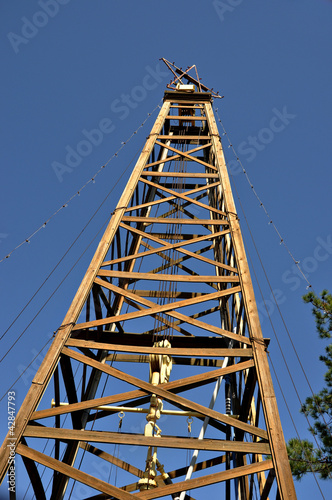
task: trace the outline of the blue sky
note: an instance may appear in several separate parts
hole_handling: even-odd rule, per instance
[[[288,246],[316,291],[331,287],[332,252],[331,203],[331,33],[332,2],[328,0],[284,0],[265,2],[255,0],[136,2],[55,0],[48,2],[18,0],[1,6],[1,54],[3,65],[1,84],[1,139],[2,181],[0,187],[1,220],[0,225],[0,259],[7,255],[46,221],[71,198],[70,202],[38,232],[0,264],[2,304],[1,332],[8,327],[42,283],[112,188],[110,196],[73,248],[1,342],[1,352],[5,353],[32,319],[109,217],[124,187],[130,171],[129,164],[142,147],[156,116],[156,111],[148,117],[160,102],[170,75],[158,58],[164,57],[183,67],[196,64],[202,81],[226,97],[214,102],[228,135],[256,190]],[[306,292],[306,283],[297,273],[293,262],[253,194],[224,137],[223,142],[233,179],[271,283],[279,298],[280,306],[298,355],[314,390],[320,389],[324,367],[317,359],[325,344],[316,337],[309,306],[302,304],[301,296]],[[65,282],[2,363],[0,375],[2,396],[45,343],[48,337],[60,324],[97,244],[97,237]],[[257,261],[236,194],[234,194],[247,243],[284,353],[302,400],[310,393]],[[292,414],[300,433],[305,434],[306,422],[302,416],[273,332],[263,310],[261,296],[256,288],[264,335],[271,338],[270,355]],[[295,484],[299,498],[322,497],[311,477]],[[295,432],[276,383],[276,391],[286,439],[295,436]],[[37,359],[24,380],[15,385],[18,404],[22,401],[38,363]],[[122,146],[121,152],[78,195],[74,196]],[[322,490],[328,498],[328,484],[319,482]],[[6,431],[1,423],[1,438]],[[1,401],[3,415],[7,410]]]

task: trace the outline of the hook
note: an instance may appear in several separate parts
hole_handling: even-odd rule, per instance
[[[119,421],[119,429],[121,429],[122,425],[122,421],[125,415],[126,414],[122,411],[118,413],[118,414],[120,420]]]
[[[191,427],[193,420],[193,418],[192,417],[188,417],[187,419],[188,427],[188,433],[191,433]]]

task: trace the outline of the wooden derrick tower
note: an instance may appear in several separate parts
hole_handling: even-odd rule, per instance
[[[243,500],[256,499],[296,499],[266,353],[267,343],[262,334],[240,228],[212,106],[215,94],[193,77],[165,61],[174,73],[173,87],[165,92],[163,104],[123,193],[81,284],[17,415],[15,431],[17,458],[22,457],[36,499],[145,499],[165,498],[185,500],[214,498]],[[1,479],[5,478],[8,465],[7,437],[1,449]]]

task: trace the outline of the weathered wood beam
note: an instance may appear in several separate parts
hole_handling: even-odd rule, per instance
[[[215,358],[220,357],[252,357],[252,349],[238,349],[234,348],[216,349],[207,349],[201,348],[197,349],[193,348],[171,348],[153,347],[131,346],[90,341],[74,339],[68,339],[65,346],[76,347],[84,347],[92,349],[106,349],[110,351],[126,352],[150,354],[162,354],[172,356],[192,356],[211,357]],[[231,365],[235,367],[238,365]]]
[[[112,277],[128,279],[142,280],[165,281],[185,282],[200,283],[218,283],[239,283],[239,276],[217,276],[209,275],[211,276],[196,275],[192,276],[184,275],[166,275],[150,273],[112,271],[99,269],[98,276]]]
[[[165,486],[156,488],[157,489],[141,492],[136,494],[137,497],[143,500],[151,500],[183,491],[189,491],[194,489],[229,480],[235,479],[262,471],[266,471],[271,469],[273,465],[271,460],[267,460],[260,463],[252,464],[216,473],[191,479]]]
[[[187,358],[179,356],[172,358],[173,365],[178,365],[210,367],[221,367],[223,363],[222,359],[218,359],[194,358]],[[119,354],[115,354],[114,362],[124,362],[145,363],[149,363],[149,355],[141,355]],[[109,361],[113,360],[113,355],[109,355],[107,359]]]
[[[152,232],[148,234],[159,239],[164,240],[186,240],[193,239],[197,237],[201,237],[206,235],[198,234],[193,234],[185,233],[179,234],[175,233],[171,233],[165,234],[167,233],[153,232],[152,230]]]
[[[215,451],[228,452],[270,454],[270,448],[268,443],[244,442],[229,441],[217,439],[209,439],[187,438],[169,436],[151,437],[142,435],[120,432],[98,431],[67,429],[58,429],[51,427],[40,427],[27,425],[24,435],[26,437],[52,439],[70,440],[82,442],[90,442],[107,443],[136,446],[158,446],[158,448],[194,449],[209,451]]]
[[[19,444],[16,451],[20,455],[39,463],[60,473],[84,484],[98,491],[111,495],[119,500],[133,500],[132,495],[99,479],[62,462],[48,456],[38,451],[31,449],[23,444]]]
[[[141,290],[136,289],[131,292],[140,297],[159,298],[169,298],[178,299],[183,298],[183,299],[187,298],[191,298],[197,296],[203,295],[203,293],[201,292],[187,292],[179,291],[163,290],[165,291],[157,290]]]
[[[215,179],[219,179],[219,174],[215,173],[199,173],[177,172],[163,172],[147,171],[143,171],[140,176],[148,177],[150,176],[164,178],[162,177],[186,178],[195,179],[193,178]]]
[[[149,217],[124,216],[123,216],[122,221],[127,222],[140,222],[146,224],[144,225],[149,225],[153,223],[160,224],[172,224],[195,225],[209,225],[224,226],[222,225],[228,226],[229,224],[228,220],[224,219],[195,219],[183,218]]]
[[[173,104],[171,104],[170,108],[183,108],[188,109],[192,108],[196,110],[204,110],[204,108],[203,106],[193,105],[189,103],[187,105]]]
[[[160,135],[159,134],[158,139],[165,140],[171,140],[171,142],[180,141],[185,142],[183,141],[192,140],[197,140],[201,141],[205,140],[207,141],[211,140],[211,137],[202,135]]]
[[[164,119],[171,120],[192,121],[196,120],[199,121],[205,121],[207,118],[205,116],[193,115],[194,116],[187,115],[189,116],[183,115],[169,115]],[[188,118],[188,120],[185,119]]]

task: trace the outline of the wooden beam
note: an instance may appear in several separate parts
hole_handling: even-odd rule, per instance
[[[189,121],[194,121],[192,120],[201,121],[205,121],[207,118],[204,116],[192,115],[194,116],[178,115],[169,115],[164,119],[170,120],[174,120]],[[188,118],[188,120],[185,119]]]
[[[270,454],[270,449],[268,443],[226,441],[218,439],[209,439],[187,438],[168,436],[151,437],[142,435],[121,432],[97,431],[69,429],[58,429],[51,427],[43,427],[28,425],[24,434],[25,437],[50,439],[71,440],[83,442],[111,443],[114,444],[136,446],[158,446],[158,448],[186,449],[228,452]]]
[[[194,178],[215,179],[219,179],[219,174],[217,173],[198,173],[176,172],[163,172],[147,171],[143,171],[140,176],[146,177],[150,176],[155,177],[170,177],[189,178],[193,179]]]
[[[202,110],[204,109],[203,106],[199,106],[190,104],[186,105],[173,104],[169,107],[172,108],[183,108],[187,109],[188,108],[192,108],[196,110]]]
[[[102,336],[97,337],[95,331],[83,331],[79,333],[75,332],[70,338],[76,338],[84,340],[93,340],[104,341],[110,343],[124,345],[133,345],[150,346],[154,343],[155,335],[154,333],[146,332],[135,333],[127,331],[123,334],[119,332],[109,332],[108,330],[104,330]],[[174,334],[172,338],[172,347],[205,348],[223,348],[228,346],[228,342],[220,336],[210,335],[197,335],[185,338],[181,335]],[[224,331],[220,329],[221,332]]]
[[[48,456],[38,451],[32,449],[22,444],[18,444],[16,452],[21,455],[28,458],[69,477],[86,485],[96,490],[113,496],[119,500],[133,500],[133,496],[130,494],[99,479],[64,463]]]
[[[200,135],[160,135],[159,134],[158,139],[165,140],[171,140],[171,142],[175,141],[179,141],[179,140],[183,142],[190,140],[197,140],[201,141],[205,140],[209,140],[212,139],[208,136]]]
[[[179,357],[181,356],[172,358],[173,365],[178,365],[210,367],[221,367],[224,362],[220,359],[210,359],[194,357],[195,358]],[[109,355],[107,359],[108,361],[121,362],[148,363],[149,363],[149,355],[141,355],[119,354],[115,354],[115,356],[113,359],[113,355]]]
[[[193,238],[205,236],[202,234],[189,234],[185,233],[180,234],[174,233],[164,233],[152,231],[148,233],[148,234],[154,237],[156,237],[162,240],[173,240],[171,241],[178,240],[178,241],[182,240],[184,241],[193,239]],[[211,234],[211,236],[215,236],[213,235]]]
[[[135,289],[131,291],[136,295],[140,297],[159,298],[167,298],[178,299],[183,298],[183,299],[187,298],[191,298],[197,296],[203,295],[203,293],[201,292],[185,292],[181,291],[163,290],[165,291],[159,290],[149,290]]]
[[[164,102],[171,102],[172,104],[180,102],[186,105],[184,107],[192,106],[193,102],[199,104],[203,104],[206,102],[211,101],[213,95],[209,92],[203,92],[205,93],[197,92],[192,92],[189,94],[186,92],[181,92],[177,90],[167,90],[164,94]],[[205,87],[201,84],[203,89],[208,91],[209,89]],[[186,78],[191,79],[190,75],[186,75]]]
[[[187,491],[222,482],[233,479],[235,479],[271,469],[273,466],[271,459],[266,461],[248,465],[212,474],[195,478],[165,486],[156,488],[157,489],[141,492],[136,494],[137,497],[143,500],[150,500],[174,494],[183,491]]]
[[[252,357],[252,349],[240,349],[232,348],[218,349],[172,348],[165,348],[150,346],[152,347],[132,346],[122,345],[74,339],[68,339],[65,346],[95,349],[105,349],[110,351],[139,353],[148,354],[162,354],[172,356],[190,356],[213,357],[215,358],[220,357]]]
[[[164,281],[201,283],[239,283],[239,276],[221,276],[213,275],[215,276],[199,275],[190,276],[188,275],[168,275],[148,273],[116,271],[102,270],[97,271],[99,276],[112,277],[127,279],[141,280]],[[173,303],[174,307],[180,307],[177,303]],[[231,289],[229,293],[233,293]],[[235,290],[238,292],[239,290]]]
[[[224,219],[223,220],[215,219],[191,219],[183,218],[151,217],[144,217],[128,216],[124,216],[122,219],[123,222],[138,222],[146,224],[158,223],[159,224],[175,224],[198,225],[214,225],[218,226],[223,225],[229,225],[228,220]]]

